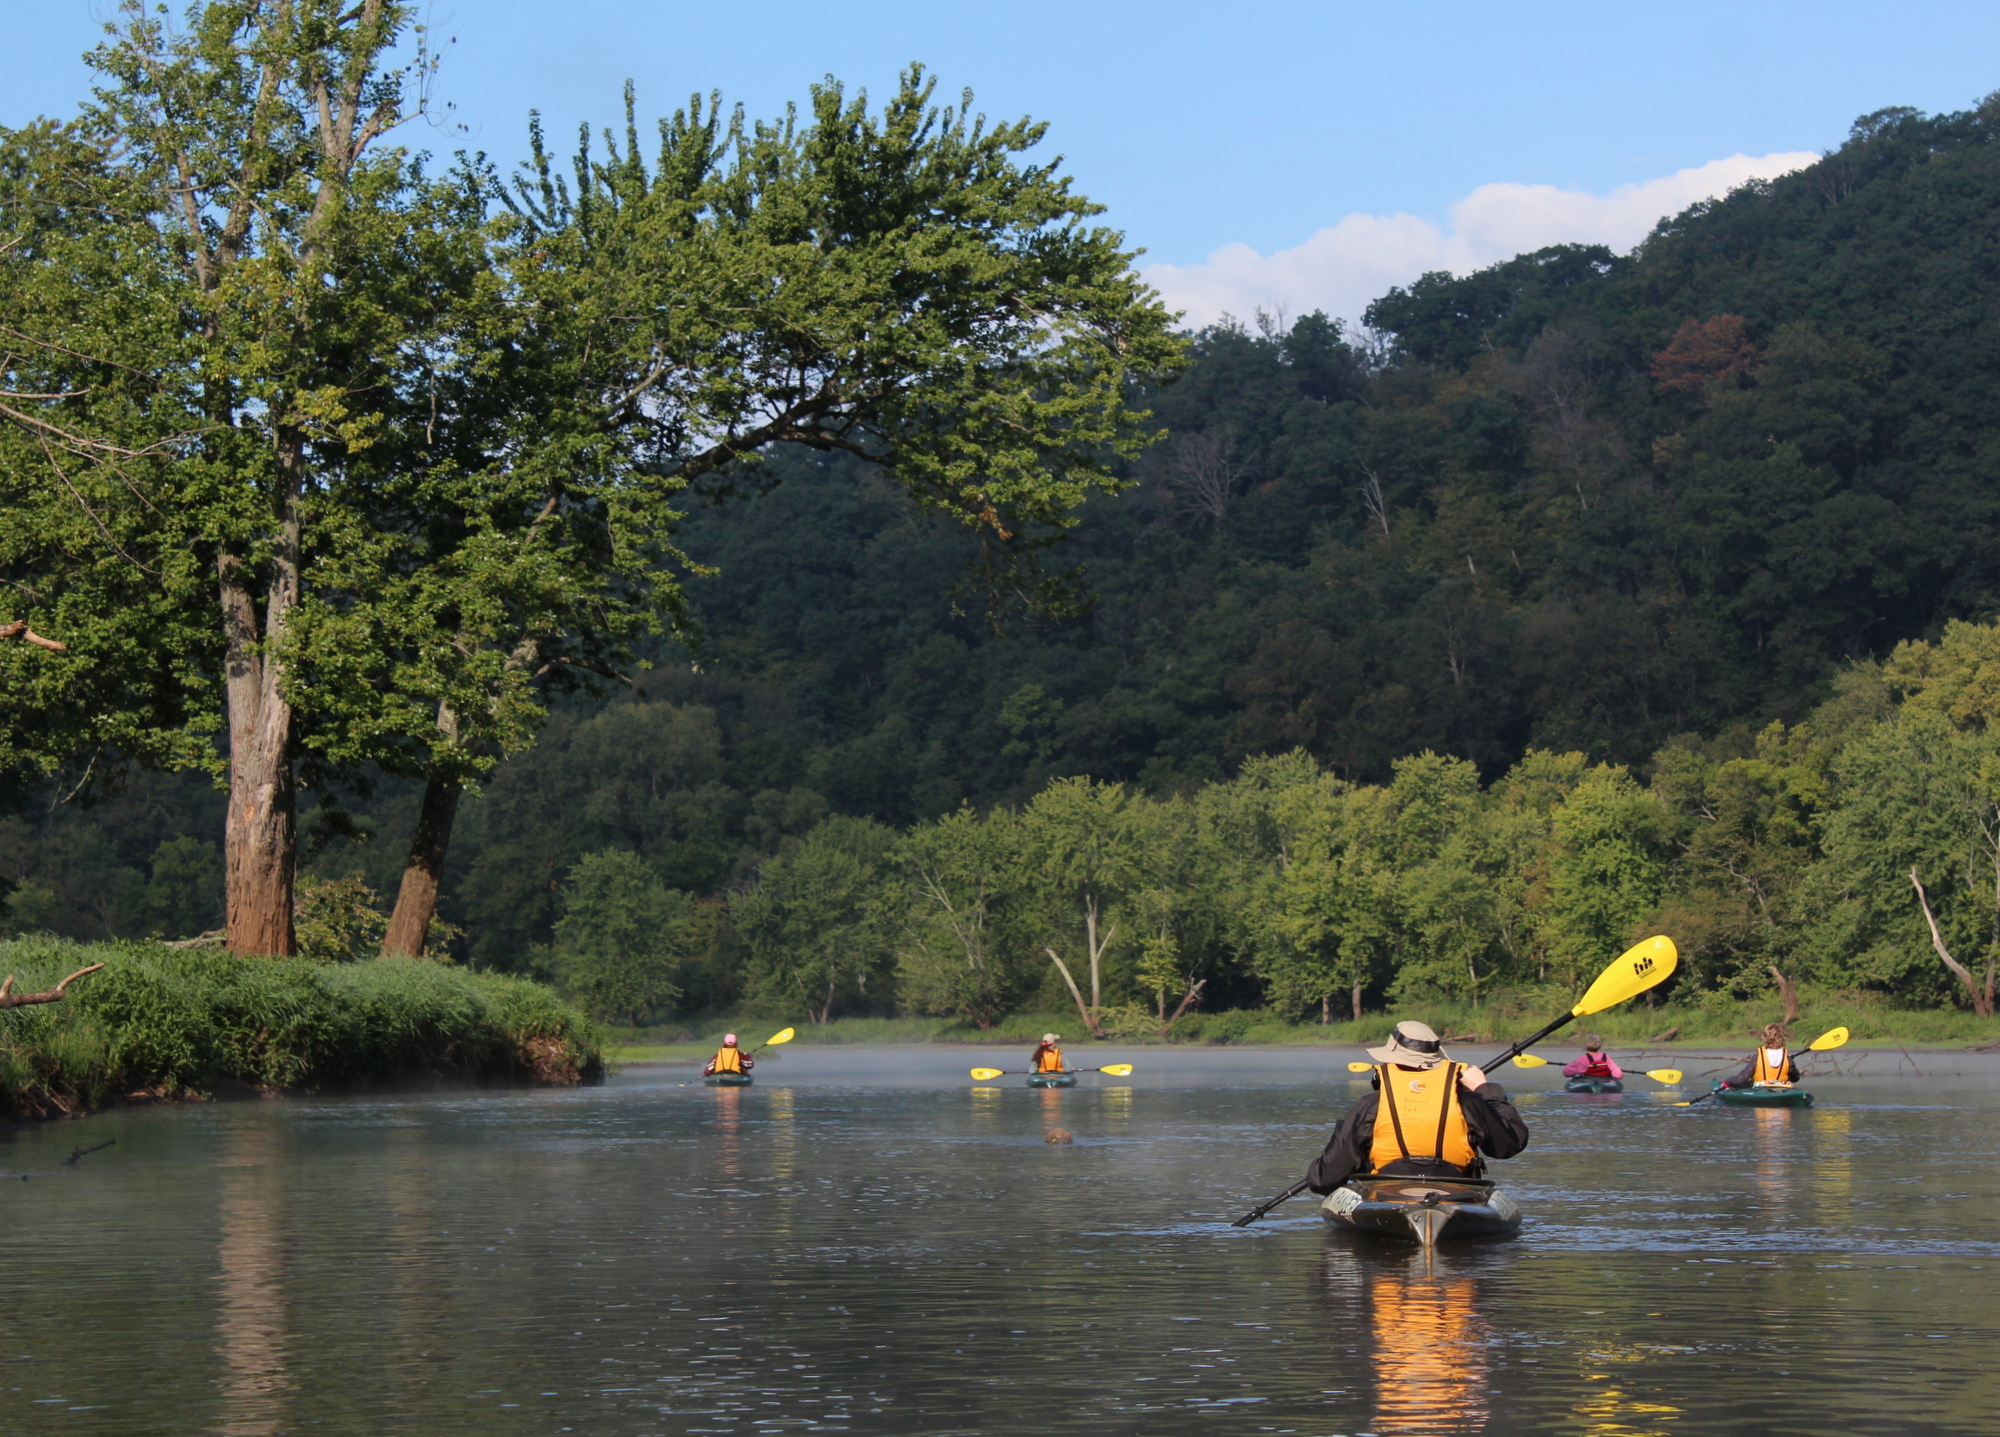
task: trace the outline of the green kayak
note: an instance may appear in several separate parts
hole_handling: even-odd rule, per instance
[[[751,1074],[739,1073],[717,1073],[704,1076],[703,1081],[707,1086],[734,1087],[749,1086],[753,1081]]]
[[[1812,1106],[1813,1098],[1811,1093],[1801,1089],[1789,1087],[1755,1087],[1726,1089],[1715,1083],[1712,1088],[1718,1102],[1729,1106],[1767,1108],[1806,1108]]]
[[[1566,1080],[1565,1091],[1571,1093],[1606,1094],[1623,1093],[1622,1081],[1614,1078],[1575,1077]]]
[[[1055,1073],[1035,1074],[1028,1077],[1027,1086],[1034,1088],[1066,1088],[1075,1086],[1078,1080],[1074,1074],[1066,1072]]]

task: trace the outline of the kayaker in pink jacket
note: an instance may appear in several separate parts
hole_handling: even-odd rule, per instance
[[[1594,1033],[1585,1036],[1585,1052],[1572,1060],[1563,1067],[1562,1072],[1566,1078],[1590,1077],[1595,1078],[1622,1079],[1623,1069],[1604,1052],[1601,1038]]]

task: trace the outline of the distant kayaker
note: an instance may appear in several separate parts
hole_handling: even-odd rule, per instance
[[[739,1050],[737,1034],[729,1033],[724,1035],[722,1046],[704,1069],[704,1077],[722,1073],[748,1073],[754,1066],[754,1057]]]
[[[1621,1067],[1604,1052],[1601,1038],[1594,1033],[1585,1036],[1585,1051],[1565,1065],[1562,1070],[1565,1077],[1619,1080],[1624,1075]]]
[[[1066,1071],[1062,1052],[1058,1046],[1059,1034],[1045,1033],[1031,1056],[1031,1071],[1035,1073],[1058,1073]]]
[[[1511,1158],[1527,1146],[1530,1133],[1501,1086],[1489,1081],[1481,1069],[1450,1061],[1436,1032],[1422,1023],[1407,1021],[1397,1025],[1384,1047],[1367,1050],[1378,1061],[1373,1081],[1376,1090],[1357,1101],[1339,1123],[1324,1150],[1309,1168],[1308,1185],[1314,1193],[1329,1194],[1357,1172],[1397,1176],[1477,1177],[1483,1170],[1482,1154],[1495,1159]]]
[[[1787,1087],[1798,1081],[1799,1071],[1787,1052],[1787,1034],[1783,1025],[1775,1022],[1764,1027],[1759,1047],[1748,1062],[1732,1076],[1722,1081],[1723,1088],[1739,1088],[1752,1086]]]

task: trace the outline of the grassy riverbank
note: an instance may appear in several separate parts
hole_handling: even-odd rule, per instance
[[[1058,1031],[1072,1048],[1088,1045],[1075,1011],[1014,1015],[989,1030],[937,1018],[839,1018],[820,1026],[779,1015],[739,1015],[720,1020],[607,1031],[608,1057],[626,1061],[676,1061],[712,1053],[725,1029],[737,1031],[747,1047],[788,1025],[796,1027],[798,1045],[941,1043],[1004,1050],[1033,1044],[1044,1031]],[[1553,1052],[1575,1044],[1577,1034],[1594,1030],[1614,1048],[1632,1050],[1663,1043],[1748,1046],[1764,1023],[1783,1017],[1780,1005],[1770,1001],[1712,1000],[1696,1004],[1631,1005],[1576,1022],[1543,1045]],[[1837,1025],[1850,1028],[1855,1044],[1954,1046],[2000,1042],[2000,1022],[1955,1009],[1891,1009],[1863,995],[1803,992],[1800,1019],[1790,1027],[1798,1045]],[[1381,1042],[1394,1018],[1382,1013],[1327,1024],[1291,1022],[1260,1009],[1186,1015],[1163,1041],[1149,1028],[1120,1030],[1113,1036],[1121,1044],[1319,1045],[1354,1048]],[[1394,1015],[1419,1019],[1462,1041],[1503,1044],[1538,1028],[1574,1000],[1558,991],[1519,990],[1476,1006],[1462,1003],[1411,1004]]]
[[[546,988],[529,982],[434,964],[394,960],[341,964],[244,958],[137,943],[90,945],[24,938],[0,944],[0,974],[16,974],[15,992],[45,991],[68,973],[100,961],[106,968],[77,981],[61,1003],[0,1009],[0,1114],[18,1118],[82,1112],[121,1100],[200,1097],[232,1092],[307,1091],[440,1080],[576,1083],[602,1075],[601,1034]]]

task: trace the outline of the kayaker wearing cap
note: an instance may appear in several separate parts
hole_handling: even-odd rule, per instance
[[[1604,1052],[1601,1038],[1594,1033],[1585,1036],[1585,1052],[1564,1065],[1562,1072],[1566,1078],[1622,1079],[1623,1069]]]
[[[1739,1088],[1751,1086],[1776,1087],[1789,1087],[1799,1079],[1799,1071],[1787,1052],[1787,1034],[1783,1025],[1775,1022],[1764,1027],[1761,1044],[1748,1063],[1736,1073],[1721,1082],[1723,1088]]]
[[[724,1036],[722,1046],[704,1069],[704,1077],[721,1073],[748,1073],[754,1066],[754,1058],[738,1049],[738,1036],[728,1032]]]
[[[1032,1071],[1036,1073],[1058,1073],[1066,1071],[1062,1052],[1056,1045],[1059,1041],[1059,1034],[1045,1033],[1031,1056]]]
[[[1384,1046],[1367,1050],[1378,1062],[1373,1081],[1376,1090],[1357,1101],[1339,1123],[1324,1150],[1308,1170],[1309,1189],[1318,1194],[1331,1193],[1356,1172],[1395,1176],[1477,1177],[1484,1169],[1480,1154],[1496,1159],[1510,1158],[1527,1147],[1529,1132],[1500,1084],[1489,1082],[1481,1069],[1450,1061],[1436,1032],[1420,1022],[1399,1023]]]

